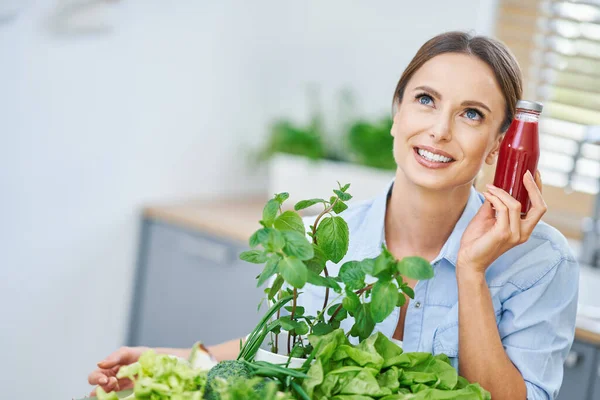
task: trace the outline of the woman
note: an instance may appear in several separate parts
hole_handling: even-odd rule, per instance
[[[520,203],[501,189],[491,186],[482,194],[476,193],[473,183],[484,162],[491,165],[495,162],[502,138],[515,114],[515,104],[522,94],[521,74],[517,62],[503,45],[492,39],[455,32],[438,35],[423,45],[402,75],[394,94],[393,153],[398,166],[395,179],[387,190],[374,200],[349,208],[343,215],[351,230],[351,243],[346,259],[360,259],[378,255],[382,241],[396,257],[419,255],[432,261],[434,276],[430,281],[410,282],[415,298],[376,327],[378,331],[403,342],[405,350],[447,354],[463,376],[479,383],[491,393],[493,399],[554,399],[562,382],[564,360],[573,341],[578,287],[578,267],[564,237],[557,230],[539,221],[547,209],[540,191],[541,183],[527,173],[525,183],[533,207],[523,219],[520,214]],[[122,348],[98,364],[100,368],[89,375],[89,382],[109,390],[128,385],[114,377],[120,366],[136,361],[145,348]],[[239,342],[235,340],[209,348],[218,360],[236,358]],[[322,306],[323,293],[315,291],[304,294],[305,308]],[[161,352],[187,357],[189,349],[157,349]]]

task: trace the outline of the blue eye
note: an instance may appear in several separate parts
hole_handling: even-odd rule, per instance
[[[429,105],[433,102],[432,98],[428,95],[424,94],[420,95],[419,95],[418,99],[419,103],[425,105]]]
[[[465,116],[469,119],[473,120],[477,120],[482,119],[482,115],[477,110],[473,109],[469,109],[465,112]]]

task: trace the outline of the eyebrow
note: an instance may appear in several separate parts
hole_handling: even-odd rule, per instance
[[[472,100],[467,100],[463,102],[462,101],[461,106],[477,106],[482,108],[486,110],[491,114],[491,110],[488,106],[481,102]],[[439,92],[432,88],[428,86],[419,86],[414,89],[415,90],[422,90],[428,92],[434,96],[441,100],[442,96]]]

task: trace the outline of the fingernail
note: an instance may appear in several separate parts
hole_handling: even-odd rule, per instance
[[[490,184],[486,184],[486,187],[490,190],[494,190],[495,188],[494,186]]]
[[[102,385],[106,385],[108,382],[107,378],[101,378],[99,381],[100,384]]]
[[[526,173],[526,175],[530,176],[528,177],[532,179],[533,179],[533,176],[529,170],[527,170]]]

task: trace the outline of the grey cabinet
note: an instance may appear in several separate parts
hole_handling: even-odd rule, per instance
[[[143,225],[130,328],[128,346],[142,345],[156,347],[189,347],[196,341],[200,340],[209,345],[244,336],[254,328],[260,317],[257,311],[257,306],[264,292],[256,286],[255,276],[259,274],[261,266],[239,261],[239,253],[246,249],[243,244],[147,219]]]
[[[593,383],[592,394],[590,398],[590,400],[599,400],[600,398],[600,348],[598,351],[596,368],[595,369],[595,374]]]
[[[575,341],[565,363],[563,383],[557,400],[584,400],[593,399],[598,400],[600,397],[589,397],[591,387],[591,383],[596,374],[597,363],[596,358],[597,349],[593,345],[583,342]]]

